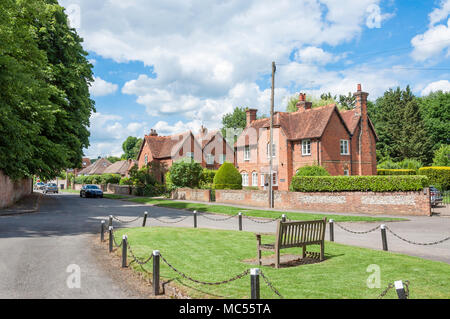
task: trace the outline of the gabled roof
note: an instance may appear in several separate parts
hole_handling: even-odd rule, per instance
[[[128,160],[124,160],[122,161],[118,161],[114,163],[109,166],[104,170],[103,174],[116,174],[125,175],[127,172],[130,165],[130,163]]]
[[[203,150],[205,146],[213,140],[217,133],[221,134],[219,130],[214,130],[212,131],[207,131],[207,133],[200,133],[194,136],[200,144],[201,141],[201,144]]]
[[[92,164],[82,170],[77,174],[79,175],[99,175],[103,173],[111,164],[107,159],[103,158],[96,160],[93,164]]]
[[[187,131],[179,134],[175,134],[170,136],[158,136],[146,135],[144,138],[145,143],[143,142],[137,158],[139,158],[143,148],[146,142],[148,144],[152,154],[152,157],[156,159],[170,158],[181,148],[187,138],[191,136],[196,140],[191,131]]]
[[[354,110],[346,110],[340,111],[340,113],[350,131],[352,135],[354,134],[356,129],[359,125],[361,117],[361,115],[356,112],[356,110],[352,109]],[[377,140],[379,140],[372,122],[369,117],[368,121],[376,139]]]

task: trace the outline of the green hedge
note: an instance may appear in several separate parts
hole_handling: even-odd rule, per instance
[[[213,180],[214,186],[213,184],[214,189],[242,189],[242,177],[238,170],[231,163],[225,162],[219,169],[215,175]]]
[[[302,177],[294,176],[290,186],[290,191],[307,192],[329,192],[352,191],[369,191],[378,192],[401,191],[418,191],[429,185],[429,179],[425,176],[332,176],[330,177],[322,176]]]
[[[295,175],[296,176],[330,176],[330,173],[323,167],[319,165],[307,165],[298,169]]]
[[[75,178],[75,183],[78,184],[100,184],[105,185],[109,183],[112,184],[119,184],[120,180],[121,180],[121,176],[117,174],[103,174],[101,175],[95,175],[79,176]]]
[[[388,175],[415,175],[417,174],[416,170],[412,169],[377,169],[377,175],[383,175],[381,176]]]
[[[421,175],[426,175],[429,179],[429,185],[432,185],[436,187],[441,190],[446,190],[450,189],[450,167],[446,166],[441,166],[443,167],[434,166],[436,167],[424,167],[420,168],[418,173]]]

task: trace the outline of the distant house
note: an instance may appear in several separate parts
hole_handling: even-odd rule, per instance
[[[164,184],[164,174],[172,165],[176,161],[182,158],[191,158],[202,165],[202,167],[213,169],[218,169],[224,161],[234,162],[234,150],[223,138],[219,130],[209,132],[206,128],[202,127],[199,134],[195,135],[190,131],[185,132],[168,136],[158,136],[157,132],[152,129],[149,135],[145,135],[141,148],[138,154],[137,160],[139,169],[145,166],[149,163],[157,164],[160,168],[156,170],[156,179]]]
[[[108,160],[104,158],[100,158],[92,164],[90,165],[78,172],[77,176],[82,175],[101,175],[111,164]]]
[[[356,98],[356,105],[353,110],[341,111],[334,104],[316,108],[312,108],[312,103],[306,101],[306,94],[300,94],[297,105],[298,111],[290,113],[284,112],[275,112],[273,128],[273,149],[269,150],[270,134],[270,119],[266,118],[257,120],[257,109],[247,110],[247,126],[236,142],[236,158],[237,166],[242,176],[243,186],[256,186],[262,189],[267,185],[271,177],[275,189],[288,190],[292,178],[300,167],[307,165],[316,164],[324,166],[331,175],[376,175],[376,150],[375,146],[377,138],[374,128],[367,114],[367,93],[361,91],[361,85],[358,85],[357,92],[353,94]],[[270,156],[272,156],[273,164],[272,176],[270,176],[269,164]]]
[[[128,177],[128,172],[131,167],[135,164],[135,161],[131,160],[126,160],[118,161],[112,164],[105,169],[102,174],[117,174],[122,176],[123,177]]]

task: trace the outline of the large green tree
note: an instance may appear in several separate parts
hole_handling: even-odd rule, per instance
[[[375,105],[370,107],[370,114],[372,117],[379,140],[377,144],[377,152],[379,159],[388,157],[396,161],[400,161],[407,158],[417,160],[423,163],[430,163],[432,155],[432,145],[420,112],[418,99],[412,93],[408,85],[404,91],[398,87],[396,90],[391,89],[385,92],[383,96],[377,99]]]
[[[419,99],[421,114],[433,144],[433,149],[434,151],[438,149],[443,145],[450,144],[450,92],[443,93],[442,91],[438,91],[430,93],[430,94]]]
[[[228,113],[223,116],[222,119],[222,129],[221,131],[223,136],[228,140],[232,138],[233,138],[235,142],[237,138],[236,136],[227,136],[227,130],[230,129],[234,130],[234,134],[238,134],[239,132],[237,131],[245,129],[246,125],[246,108],[236,107],[233,111],[232,113]]]
[[[82,148],[89,145],[88,136],[89,117],[94,108],[93,102],[89,97],[89,85],[92,80],[91,65],[87,62],[86,55],[81,46],[81,40],[73,29],[68,28],[67,17],[56,1],[36,0],[31,1],[19,0],[2,0],[2,8],[0,12],[0,163],[0,169],[13,178],[19,178],[36,174],[45,179],[53,178],[63,169],[81,164]]]
[[[124,150],[124,155],[121,157],[124,159],[136,159],[143,141],[143,139],[131,136],[130,136],[123,142],[122,146],[123,152]]]

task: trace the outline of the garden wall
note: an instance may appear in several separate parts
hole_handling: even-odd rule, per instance
[[[274,208],[278,209],[293,210],[300,210],[320,212],[361,213],[374,214],[415,215],[431,216],[430,193],[428,188],[422,191],[394,192],[304,192],[274,191]],[[268,207],[268,191],[226,190],[216,190],[216,202],[221,203],[232,204],[256,207]]]
[[[23,197],[32,193],[33,189],[32,183],[32,179],[28,178],[16,181],[12,181],[8,176],[4,175],[2,171],[0,171],[0,209],[11,206],[12,205]]]
[[[133,188],[127,185],[109,184],[107,184],[107,192],[115,194],[126,195],[130,195]]]
[[[171,198],[177,200],[188,200],[206,202],[210,202],[211,200],[211,190],[197,189],[184,188],[180,188],[175,190],[172,192]]]

